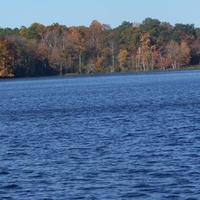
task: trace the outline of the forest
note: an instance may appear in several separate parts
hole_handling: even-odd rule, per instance
[[[92,21],[89,27],[82,26],[74,27],[76,26],[69,27],[55,23],[49,26],[45,26],[36,22],[27,27],[23,26],[19,29],[4,28],[0,28],[0,77],[29,77],[74,74],[81,74],[104,73],[134,71],[165,70],[174,69],[181,69],[186,67],[199,65],[200,61],[200,28],[196,28],[193,24],[183,24],[177,23],[174,26],[167,22],[161,22],[157,19],[147,18],[141,23],[133,23],[125,21],[116,28],[112,28],[107,24],[102,24],[96,20]]]

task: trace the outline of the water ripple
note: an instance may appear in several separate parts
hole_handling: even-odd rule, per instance
[[[149,73],[102,76],[62,77],[34,79],[19,79],[0,82],[1,87],[0,134],[1,145],[0,150],[0,199],[24,200],[77,199],[177,199],[191,200],[199,199],[200,193],[199,187],[200,183],[199,173],[200,141],[199,131],[200,97],[199,77],[200,71],[188,72]]]

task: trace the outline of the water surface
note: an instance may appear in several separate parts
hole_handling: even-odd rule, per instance
[[[198,199],[200,195],[200,178],[199,174],[200,166],[200,71],[174,71],[170,72],[123,74],[67,77],[13,79],[6,79],[0,80],[0,182],[0,199],[26,200],[75,199],[179,199]]]

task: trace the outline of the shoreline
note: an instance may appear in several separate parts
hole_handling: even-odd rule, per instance
[[[103,75],[118,74],[135,73],[140,73],[157,72],[164,72],[175,71],[179,71],[196,70],[200,70],[200,65],[196,65],[194,66],[188,66],[184,68],[174,69],[159,69],[147,70],[143,71],[145,70],[137,71],[133,70],[117,72],[100,73],[95,73],[87,74],[81,73],[83,74],[75,73],[68,73],[61,75],[44,76],[37,76],[17,77],[14,76],[10,77],[0,77],[0,80],[7,79],[16,79],[23,78],[21,79],[30,78],[34,78],[51,77],[69,77],[84,76],[91,75],[89,76],[96,75]]]

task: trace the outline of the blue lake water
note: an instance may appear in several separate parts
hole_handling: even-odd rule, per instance
[[[200,71],[182,71],[102,75],[66,77],[11,79],[0,79],[0,199],[4,200],[38,200],[93,199],[107,200],[146,199],[199,199],[200,195]]]

